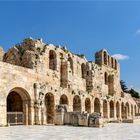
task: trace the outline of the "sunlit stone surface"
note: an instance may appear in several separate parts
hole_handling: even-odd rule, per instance
[[[20,126],[6,127],[0,128],[0,140],[139,140],[140,138],[140,124],[110,124],[106,127],[102,128],[96,128],[82,127],[62,126]]]

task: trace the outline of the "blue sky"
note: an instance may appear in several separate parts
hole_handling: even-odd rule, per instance
[[[59,45],[65,46],[71,51],[75,53],[83,53],[88,60],[94,60],[94,53],[99,50],[103,48],[107,49],[111,55],[118,54],[122,54],[121,58],[124,60],[120,60],[121,68],[121,79],[123,79],[129,87],[133,87],[136,89],[140,90],[140,2],[130,2],[122,1],[124,2],[116,1],[113,2],[109,1],[87,1],[89,2],[81,1],[76,2],[72,1],[63,2],[65,1],[58,1],[48,2],[43,1],[17,2],[12,2],[0,2],[0,45],[3,46],[4,50],[7,51],[7,49],[20,42],[27,37],[39,38],[43,38],[44,42]]]

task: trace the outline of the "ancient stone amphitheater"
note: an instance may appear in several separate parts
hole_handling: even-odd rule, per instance
[[[138,118],[139,110],[138,106],[134,99],[130,95],[123,92],[120,85],[120,66],[116,59],[110,56],[105,49],[95,53],[95,62],[87,61],[84,55],[74,54],[68,51],[65,47],[57,46],[50,44],[46,44],[42,42],[42,39],[37,39],[27,38],[21,43],[14,46],[6,54],[1,47],[0,51],[0,119],[0,125],[4,126],[8,124],[12,125],[19,124],[33,125],[36,124],[42,125],[49,124],[56,124],[61,125],[65,124],[74,125],[93,126],[97,123],[95,118],[102,118],[97,124],[101,124],[104,122],[132,122]]]

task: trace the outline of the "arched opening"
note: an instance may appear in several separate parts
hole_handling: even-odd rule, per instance
[[[104,64],[107,65],[107,61],[109,61],[107,59],[108,57],[106,52],[104,50]]]
[[[110,66],[110,56],[108,54],[108,66]]]
[[[11,126],[12,125],[26,124],[26,125],[30,124],[30,119],[31,121],[30,116],[31,116],[30,113],[31,113],[30,110],[30,99],[29,95],[26,90],[17,87],[17,88],[12,89],[8,95],[7,98],[7,124],[8,122]]]
[[[114,75],[109,75],[108,78],[108,91],[109,95],[112,95],[113,97],[114,93]]]
[[[91,102],[89,98],[86,98],[85,103],[85,111],[88,111],[86,112],[91,113]]]
[[[51,93],[47,93],[45,96],[45,102],[46,108],[46,112],[47,124],[53,124],[54,122],[54,95]]]
[[[86,77],[86,65],[83,63],[82,62],[81,68],[82,78],[85,79]]]
[[[137,111],[136,104],[134,107],[134,115],[136,116]]]
[[[49,69],[56,70],[57,68],[57,59],[55,51],[51,50],[49,52]]]
[[[64,94],[63,94],[60,99],[60,104],[68,105],[68,99],[66,95]]]
[[[73,111],[76,112],[81,112],[81,100],[79,96],[77,95],[75,95],[73,99]]]
[[[100,110],[100,100],[97,98],[95,98],[94,103],[94,112],[101,113]]]
[[[118,120],[120,117],[120,106],[119,108],[120,105],[118,101],[116,104],[116,116]]]
[[[105,84],[107,85],[108,83],[108,75],[106,71],[104,75]]]
[[[108,114],[107,101],[105,99],[103,102],[103,116],[104,118],[108,118]]]
[[[131,105],[131,116],[133,116],[133,105]]]
[[[121,108],[122,119],[125,119],[126,117],[126,109],[124,103],[122,101]]]
[[[110,118],[114,118],[114,102],[112,101],[110,101]]]
[[[114,68],[114,60],[111,56],[111,67]]]
[[[115,58],[115,68],[117,71],[117,60]]]
[[[128,101],[126,104],[126,117],[128,118],[129,117],[129,113],[130,111]]]
[[[73,61],[71,57],[69,57],[68,60],[70,64],[70,68],[73,75]]]

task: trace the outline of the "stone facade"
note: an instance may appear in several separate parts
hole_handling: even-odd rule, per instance
[[[56,119],[58,117],[56,111],[56,106],[61,105],[65,105],[67,112],[67,114],[71,112],[83,113],[84,112],[89,114],[95,112],[100,113],[102,118],[109,121],[131,119],[135,118],[135,115],[140,111],[134,99],[130,95],[123,92],[120,85],[120,66],[116,59],[110,56],[106,50],[104,49],[100,51],[95,54],[95,62],[91,62],[87,61],[84,55],[80,55],[74,54],[70,52],[65,48],[60,46],[55,46],[51,44],[46,44],[42,42],[42,39],[35,40],[31,38],[27,38],[21,43],[16,45],[12,48],[6,53],[0,48],[0,76],[1,74],[0,83],[0,125],[14,124],[18,124],[22,123],[27,125],[40,124],[57,124]]]

